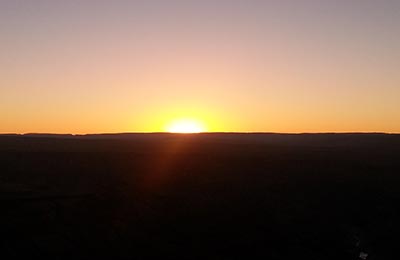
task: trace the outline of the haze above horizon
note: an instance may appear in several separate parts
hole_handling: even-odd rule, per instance
[[[329,1],[297,0],[269,1],[228,0],[210,1],[179,0],[105,1],[73,0],[69,1],[51,0],[24,1],[4,0],[0,2],[0,32],[2,43],[0,47],[0,133],[56,133],[161,132],[171,130],[179,132],[275,132],[295,133],[312,132],[377,132],[400,133],[400,14],[400,1],[347,0]]]

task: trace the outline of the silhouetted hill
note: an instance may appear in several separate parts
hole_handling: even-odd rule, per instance
[[[367,259],[396,259],[400,228],[400,134],[266,134],[210,133],[188,135],[156,133],[148,134],[56,135],[29,134],[25,135],[0,135],[0,226],[2,233],[0,240],[1,258],[8,259],[151,259],[157,258],[190,259],[360,259],[360,253],[368,254]]]
[[[144,141],[152,143],[155,142],[168,142],[180,139],[184,139],[196,141],[217,143],[248,144],[265,144],[278,145],[301,146],[329,147],[348,146],[380,146],[400,144],[400,134],[368,133],[340,133],[304,134],[257,133],[212,133],[190,134],[152,133],[124,133],[120,134],[90,134],[86,135],[56,134],[35,134],[13,135],[0,135],[1,140],[3,140],[3,145],[0,149],[13,146],[15,141],[19,143],[32,144],[49,139],[57,139],[61,140],[61,144],[68,143],[72,144],[79,140],[89,141],[98,140],[103,141],[103,143],[115,143],[113,141]],[[52,144],[58,144],[52,140]],[[10,139],[10,137],[15,137],[15,139]],[[7,142],[10,146],[6,146]],[[40,149],[40,147],[35,148]]]

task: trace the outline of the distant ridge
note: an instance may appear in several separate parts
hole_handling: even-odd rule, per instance
[[[229,149],[245,149],[249,146],[255,145],[259,147],[278,147],[290,149],[296,149],[300,147],[307,147],[311,149],[323,150],[330,149],[372,149],[369,151],[378,151],[382,149],[392,149],[394,154],[398,153],[400,145],[400,134],[370,133],[324,133],[310,134],[306,133],[296,134],[272,133],[212,133],[190,134],[152,133],[136,133],[102,134],[74,135],[70,134],[42,134],[31,133],[22,135],[10,134],[0,134],[0,151],[43,151],[88,152],[110,152],[137,151],[138,147],[148,147],[143,149],[151,149],[159,145],[166,147],[177,142],[183,142],[188,145],[194,147],[214,147],[216,149],[219,147],[229,147]]]
[[[54,138],[70,138],[75,136],[72,134],[61,134],[43,133],[25,133],[27,134],[22,134],[19,136],[28,137],[37,137]]]
[[[21,137],[44,138],[63,138],[96,139],[120,139],[141,137],[148,136],[231,136],[244,136],[253,137],[257,136],[284,137],[305,137],[307,136],[322,137],[357,136],[400,136],[400,133],[369,132],[334,132],[312,133],[289,133],[267,132],[211,132],[182,134],[178,133],[160,132],[136,132],[128,133],[109,133],[87,134],[65,134],[43,133],[27,133],[23,134],[9,133],[0,134],[0,137]]]

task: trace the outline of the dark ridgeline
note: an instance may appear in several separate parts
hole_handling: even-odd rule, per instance
[[[187,135],[165,134],[140,134],[67,136],[47,135],[0,135],[0,210],[1,226],[0,253],[1,259],[161,259],[397,259],[400,233],[400,135],[374,134],[248,134],[220,133]]]

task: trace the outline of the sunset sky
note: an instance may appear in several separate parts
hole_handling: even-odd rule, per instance
[[[285,132],[400,132],[400,0],[197,0],[111,0],[0,0],[0,133],[25,133],[30,132],[65,133],[144,132],[166,131],[173,120],[189,119],[201,122],[208,131]]]

